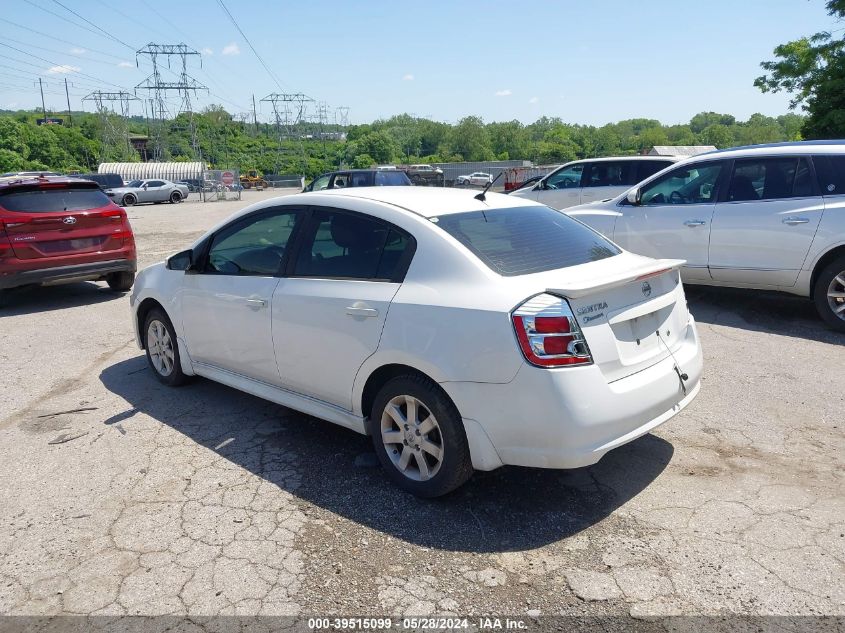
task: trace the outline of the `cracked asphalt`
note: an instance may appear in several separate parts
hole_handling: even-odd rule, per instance
[[[175,391],[157,383],[134,343],[126,296],[111,294],[102,283],[20,291],[0,320],[0,614],[355,615],[495,614],[506,615],[845,615],[845,497],[843,493],[845,337],[826,330],[807,301],[773,294],[688,287],[690,306],[699,323],[706,361],[703,391],[689,408],[654,433],[612,452],[594,467],[568,472],[509,468],[476,475],[466,487],[442,500],[420,500],[396,490],[382,477],[365,437],[202,379]],[[144,206],[129,209],[144,266],[184,247],[206,228],[248,202],[273,193],[244,192],[245,202]]]

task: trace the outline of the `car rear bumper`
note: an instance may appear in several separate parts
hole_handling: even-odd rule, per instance
[[[702,368],[702,354],[694,321],[691,316],[687,334],[674,355],[630,376],[608,383],[597,366],[548,370],[524,364],[513,380],[506,384],[447,382],[442,385],[469,423],[465,424],[471,449],[494,454],[472,454],[475,468],[488,469],[504,464],[550,468],[576,468],[596,463],[604,454],[649,432],[676,415],[692,401],[699,391]],[[674,367],[676,361],[688,378],[683,384]],[[485,435],[481,439],[468,436],[480,431]]]
[[[76,281],[96,279],[115,272],[135,272],[137,268],[136,260],[126,259],[111,260],[46,268],[15,272],[7,274],[0,274],[0,289],[5,289],[28,285],[52,283],[70,283]]]

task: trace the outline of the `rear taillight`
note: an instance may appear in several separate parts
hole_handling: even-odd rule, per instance
[[[545,293],[529,299],[513,312],[512,319],[520,349],[528,362],[539,367],[556,367],[588,364],[592,362],[592,357],[581,330],[567,300]]]
[[[6,226],[2,219],[0,220],[0,262],[5,258],[10,256],[12,252],[12,248],[11,243],[6,233]]]

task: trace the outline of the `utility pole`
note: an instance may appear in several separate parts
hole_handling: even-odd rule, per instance
[[[68,111],[68,117],[69,127],[72,127],[72,119],[70,102],[69,95],[67,79],[66,77],[64,80],[66,92]]]
[[[256,136],[258,135],[258,129],[257,118],[255,98],[254,94],[252,94],[252,102],[253,118]]]
[[[43,115],[45,123],[46,125],[46,119],[47,117],[46,112],[46,108],[44,99],[43,86],[42,80],[40,77],[38,80],[41,94],[42,106]]]

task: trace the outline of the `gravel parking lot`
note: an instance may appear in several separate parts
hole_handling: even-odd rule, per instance
[[[700,326],[706,364],[703,388],[695,403],[657,432],[611,453],[594,467],[565,472],[510,468],[479,474],[457,493],[429,502],[399,492],[382,476],[367,438],[202,379],[176,391],[158,384],[135,345],[126,296],[110,293],[104,284],[82,283],[18,292],[0,319],[0,614],[393,614],[631,615],[710,614],[845,615],[845,505],[844,484],[845,337],[825,329],[809,301],[764,293],[689,287],[687,297]],[[214,223],[252,201],[278,193],[246,191],[242,201],[130,207],[142,267],[182,248]]]

